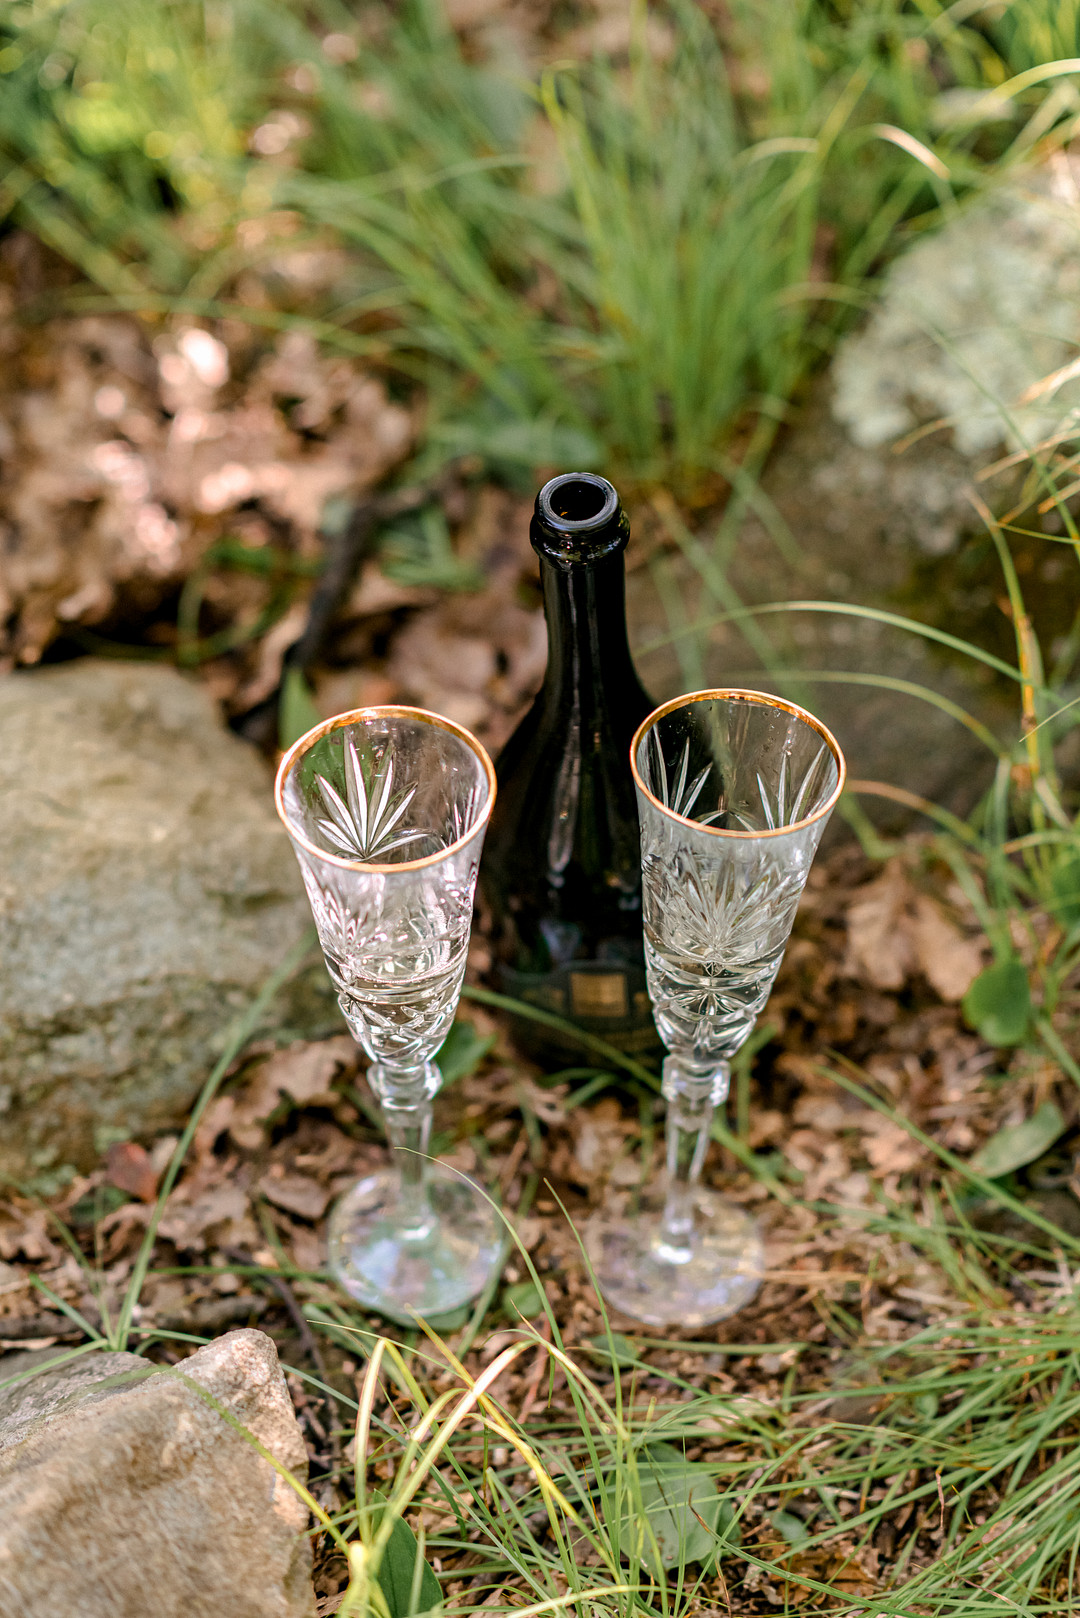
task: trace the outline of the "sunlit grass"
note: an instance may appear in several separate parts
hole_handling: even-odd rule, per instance
[[[424,1417],[438,1430],[424,1367],[448,1361],[456,1379],[440,1408],[458,1412],[472,1397],[473,1381],[445,1344],[423,1353],[382,1389],[384,1423],[378,1432],[364,1418],[355,1449],[378,1474],[391,1501],[458,1520],[427,1535],[426,1553],[450,1562],[466,1548],[484,1552],[471,1568],[476,1600],[497,1596],[496,1607],[587,1599],[593,1611],[670,1613],[711,1605],[755,1569],[782,1589],[793,1607],[901,1614],[1040,1612],[1074,1596],[1080,1491],[1077,1299],[1066,1261],[1045,1313],[1015,1310],[1006,1286],[1017,1246],[974,1231],[957,1209],[962,1167],[948,1208],[930,1200],[920,1215],[886,1203],[862,1216],[875,1236],[898,1240],[925,1257],[957,1300],[949,1315],[894,1344],[866,1343],[856,1325],[837,1374],[804,1389],[793,1371],[779,1400],[714,1395],[650,1364],[649,1339],[597,1338],[599,1371],[564,1353],[551,1312],[545,1335],[528,1325],[490,1366],[485,1400],[475,1399],[476,1416],[440,1454],[450,1464],[438,1477],[417,1458]],[[535,1414],[523,1428],[499,1400],[498,1375],[530,1350],[561,1368],[573,1408]],[[869,1581],[859,1572],[884,1523],[900,1524],[893,1553]],[[368,1358],[368,1394],[385,1363],[383,1345],[358,1337]],[[361,1533],[363,1506],[336,1519],[338,1531]],[[690,1483],[693,1508],[680,1507],[677,1479]],[[852,1398],[862,1406],[856,1419],[841,1415]],[[680,1528],[692,1555],[677,1553]],[[687,1445],[698,1458],[678,1466]],[[1066,1253],[1077,1245],[1059,1232]],[[701,1521],[712,1524],[703,1547]]]
[[[861,0],[839,15],[819,1],[735,5],[723,39],[690,0],[649,8],[630,3],[630,56],[558,63],[531,80],[464,55],[435,0],[356,11],[330,0],[308,9],[286,0],[65,0],[52,6],[10,6],[0,19],[0,212],[37,233],[119,306],[308,323],[320,339],[363,354],[430,392],[430,450],[485,454],[495,467],[601,460],[623,480],[706,497],[756,472],[800,385],[862,303],[864,279],[915,229],[1031,148],[1068,139],[1077,111],[1073,79],[1031,66],[1077,55],[1075,0],[1047,14],[1017,0],[983,24],[962,7]],[[272,269],[283,249],[344,242],[350,271],[326,307],[306,308]],[[271,306],[245,310],[244,268],[270,275]],[[969,95],[962,117],[941,89]]]

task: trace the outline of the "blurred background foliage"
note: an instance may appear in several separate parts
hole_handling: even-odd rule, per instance
[[[288,315],[309,323],[320,339],[377,361],[404,388],[422,382],[430,398],[428,444],[433,456],[477,451],[513,467],[560,461],[603,465],[641,487],[664,483],[692,504],[713,499],[734,459],[754,470],[805,378],[864,301],[867,283],[898,248],[954,202],[1036,148],[1069,138],[1080,106],[1074,84],[1054,66],[1080,52],[1080,8],[1074,0],[978,6],[965,0],[735,0],[719,14],[685,0],[632,8],[627,47],[567,60],[553,36],[544,61],[533,48],[481,59],[464,48],[435,0],[363,7],[278,0],[36,0],[0,10],[0,213],[38,234],[85,278],[75,300],[145,311],[238,312],[269,326]],[[306,241],[340,243],[349,253],[348,287],[317,308],[274,279],[273,261],[286,237],[293,252]],[[255,299],[243,272],[266,269]]]

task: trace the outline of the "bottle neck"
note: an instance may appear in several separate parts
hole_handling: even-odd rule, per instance
[[[555,561],[545,554],[540,554],[540,569],[548,636],[548,660],[543,689],[545,701],[561,706],[570,698],[580,702],[584,719],[589,712],[605,706],[603,692],[619,693],[624,699],[640,688],[627,639],[624,560],[621,548],[590,563]]]

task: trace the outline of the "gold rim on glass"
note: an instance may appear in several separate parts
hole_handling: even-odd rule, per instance
[[[631,770],[637,787],[662,814],[696,831],[723,838],[752,839],[784,836],[808,827],[832,811],[844,789],[847,769],[844,755],[829,729],[813,715],[799,705],[767,693],[741,688],[719,688],[681,695],[659,706],[638,727],[631,742],[630,755]],[[828,800],[812,814],[796,822],[780,827],[751,831],[709,826],[678,813],[662,803],[644,782],[637,766],[638,749],[647,732],[666,715],[690,704],[709,700],[725,700],[778,708],[800,719],[820,735],[831,752],[838,769],[837,782]]]
[[[289,835],[315,857],[342,869],[381,873],[403,872],[437,864],[466,846],[489,819],[496,796],[496,778],[493,764],[483,744],[466,728],[429,711],[406,705],[383,705],[359,708],[329,718],[307,732],[286,752],[278,768],[274,791],[275,807]],[[313,745],[335,730],[361,721],[387,718],[409,718],[446,730],[464,742],[481,762],[487,780],[488,794],[484,808],[466,832],[452,844],[432,854],[414,860],[391,863],[351,860],[329,853],[315,844],[291,822],[284,805],[284,786],[290,771]]]

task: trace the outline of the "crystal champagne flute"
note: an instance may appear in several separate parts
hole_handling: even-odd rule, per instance
[[[434,1058],[453,1022],[463,982],[480,853],[495,794],[494,770],[484,747],[463,728],[421,709],[388,705],[347,712],[313,728],[283,757],[274,796],[298,859],[329,972],[349,1029],[372,1060],[367,1079],[379,1099],[395,1163],[362,1179],[336,1204],[329,1226],[330,1266],[343,1285],[358,1301],[396,1320],[445,1315],[480,1293],[497,1261],[501,1231],[491,1203],[468,1180],[427,1160],[432,1103],[442,1079]]]
[[[763,1272],[762,1243],[753,1219],[699,1183],[715,1107],[728,1095],[731,1059],[749,1036],[774,983],[814,855],[844,783],[845,761],[831,733],[808,712],[777,697],[746,690],[713,690],[681,696],[655,710],[638,729],[630,749],[640,817],[646,967],[653,1016],[668,1054],[663,1065],[663,1093],[667,1103],[666,1173],[660,1186],[647,1187],[634,1214],[607,1206],[590,1222],[586,1245],[602,1292],[615,1307],[651,1325],[704,1326],[736,1312],[754,1296]]]

